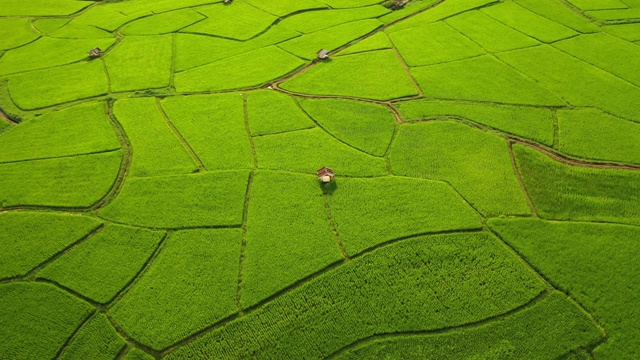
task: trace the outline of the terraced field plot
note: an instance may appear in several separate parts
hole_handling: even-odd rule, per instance
[[[411,0],[398,9],[391,0],[128,0],[91,2],[78,0],[0,0],[0,359],[512,359],[611,360],[640,358],[640,268],[637,261],[640,239],[640,0]],[[323,184],[315,172],[326,165],[337,177]],[[326,59],[317,58],[320,49],[329,51]],[[100,48],[100,56],[88,56],[93,48]]]

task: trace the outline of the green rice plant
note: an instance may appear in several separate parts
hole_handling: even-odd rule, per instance
[[[468,38],[462,35],[452,28],[443,22],[436,22],[391,33],[390,38],[402,56],[408,66],[419,66],[452,61],[482,55],[485,51]],[[421,46],[415,46],[418,41]]]
[[[481,11],[506,25],[511,27],[544,43],[548,43],[578,35],[577,32],[560,24],[550,20],[526,9],[513,2],[507,2],[484,8]]]
[[[255,7],[241,1],[237,1],[232,6],[228,6],[220,2],[212,5],[197,8],[198,12],[206,16],[206,19],[185,28],[180,32],[206,34],[239,40],[247,40],[257,35],[266,30],[269,26],[273,24],[277,17]]]
[[[619,0],[568,0],[569,3],[582,10],[595,10],[618,9],[625,9],[629,7],[623,2]]]
[[[389,49],[393,48],[393,46],[387,35],[383,32],[379,32],[363,40],[357,42],[341,51],[336,55],[340,55],[339,56],[371,51],[376,50]]]
[[[607,26],[603,26],[602,30],[607,33],[628,41],[640,41],[640,23],[630,23],[628,24],[619,24]]]
[[[1,207],[28,205],[58,207],[89,207],[95,204],[108,193],[113,186],[119,173],[122,157],[121,150],[91,155],[87,155],[21,162],[0,164],[0,203]]]
[[[515,30],[490,17],[481,11],[470,11],[445,20],[445,22],[490,52],[498,52],[528,47],[539,45],[538,41]]]
[[[387,100],[418,95],[418,90],[404,68],[396,54],[393,50],[382,50],[337,57],[327,62],[315,66],[285,82],[280,86],[284,89],[302,93],[322,95],[330,95],[356,97],[380,100]]]
[[[413,14],[432,6],[438,2],[437,0],[421,0],[417,1],[413,0],[400,9],[394,11],[380,18],[383,23],[388,24],[399,21],[404,18],[407,18]]]
[[[387,174],[385,159],[372,156],[349,146],[337,140],[319,128],[314,128],[309,130],[296,131],[272,135],[256,137],[254,139],[259,168],[294,171],[315,174],[317,169],[327,166],[333,169],[337,175],[360,176],[375,176]]]
[[[321,49],[325,49],[329,51],[333,51],[350,42],[371,33],[383,24],[379,21],[372,18],[367,20],[361,20],[339,25],[308,34],[295,38],[279,44],[279,47],[301,58],[311,60],[317,57],[317,52]]]
[[[556,43],[555,47],[612,74],[616,75],[632,83],[637,86],[640,86],[640,76],[635,65],[640,61],[640,47],[630,42],[602,33],[594,34],[584,35]],[[640,117],[636,120],[640,121]]]
[[[177,232],[168,238],[163,249],[148,270],[114,307],[109,312],[124,331],[138,341],[157,350],[161,350],[193,333],[230,315],[237,311],[236,302],[240,253],[242,241],[242,231],[238,229],[203,229]]]
[[[277,25],[271,27],[263,34],[251,40],[242,42],[234,40],[202,35],[177,33],[175,37],[176,39],[175,44],[176,48],[175,55],[175,70],[179,72],[227,58],[288,40],[299,35],[299,33]]]
[[[154,98],[133,98],[115,101],[114,113],[124,129],[133,149],[133,156],[129,172],[131,176],[154,176],[168,174],[193,173],[197,168],[186,149],[170,128],[161,114]]]
[[[431,122],[402,125],[389,155],[392,170],[394,174],[446,181],[462,194],[466,200],[480,212],[486,216],[508,215],[529,215],[531,210],[516,176],[509,153],[507,142],[503,139],[488,133],[460,123],[448,121]]]
[[[361,20],[377,18],[390,12],[390,10],[380,5],[367,6],[350,9],[336,9],[305,12],[288,17],[279,22],[279,25],[299,32],[305,34],[314,32],[342,24]]]
[[[512,134],[533,140],[537,142],[551,146],[554,139],[554,116],[550,109],[543,108],[481,103],[472,103],[449,101],[412,100],[394,104],[405,121],[417,121],[428,119],[454,117],[462,118]]]
[[[260,90],[247,93],[247,112],[250,131],[253,136],[257,136],[311,128],[315,126],[312,120],[300,109],[295,100],[291,97],[279,92],[271,90]]]
[[[120,144],[105,113],[105,104],[101,102],[92,102],[45,114],[25,122],[0,136],[0,163],[5,162],[21,161],[31,159],[58,157],[95,152],[111,151],[119,149]]]
[[[250,168],[255,165],[245,124],[243,104],[243,95],[239,93],[231,93],[229,94],[169,97],[162,101],[162,105],[172,123],[194,151],[198,158],[208,170],[216,170]]]
[[[96,39],[113,39],[114,35],[110,32],[88,25],[82,25],[70,24],[62,27],[48,34],[49,36],[54,38],[71,39],[94,39],[94,44]]]
[[[458,0],[454,2],[450,1],[445,1],[430,9],[403,21],[397,23],[385,30],[389,34],[393,32],[402,30],[421,25],[446,19],[462,13],[498,2],[498,0]],[[429,6],[437,2],[437,1],[428,0],[421,3],[426,6]],[[400,15],[401,11],[396,11],[386,17],[392,16],[396,13]],[[385,18],[381,20],[386,23]],[[393,22],[398,18],[393,18]],[[411,9],[409,6],[407,9]]]
[[[458,61],[422,67],[412,68],[411,73],[415,78],[418,84],[423,90],[425,98],[453,100],[466,100],[491,102],[511,104],[520,104],[554,106],[561,106],[565,103],[558,97],[529,78],[493,57],[487,55]]]
[[[390,109],[382,105],[366,102],[341,99],[316,99],[302,98],[298,101],[305,111],[326,131],[341,141],[364,152],[377,156],[383,156],[389,147],[395,131],[396,118]]]
[[[3,250],[0,254],[0,280],[25,274],[54,255],[59,253],[79,240],[98,227],[100,223],[93,219],[79,216],[61,215],[50,213],[13,212],[9,213],[0,213],[0,246]]]
[[[124,35],[155,35],[169,33],[177,31],[188,26],[204,19],[206,17],[192,9],[182,9],[152,16],[141,19],[128,24],[121,29],[120,33]]]
[[[117,30],[125,24],[133,21],[139,18],[152,15],[152,13],[148,10],[142,11],[128,15],[108,5],[101,5],[99,6],[94,6],[75,17],[68,24],[82,26],[83,25],[94,26],[100,29],[112,32]],[[138,3],[141,1],[137,1],[134,3]]]
[[[359,8],[380,3],[380,0],[319,0],[328,5],[332,8],[336,9],[343,8]]]
[[[172,40],[171,35],[160,35],[156,36],[127,36],[112,50],[103,57],[109,73],[111,90],[115,92],[139,90],[169,86],[171,74],[172,52]]]
[[[109,90],[108,80],[103,66],[100,61],[88,61],[74,64],[22,73],[9,76],[8,88],[15,104],[23,110],[29,110],[47,107],[54,105],[107,94]]]
[[[590,33],[599,32],[600,30],[598,26],[588,21],[585,17],[581,16],[561,2],[556,0],[515,0],[515,3],[525,8],[530,11],[535,13],[548,19],[582,33]]]
[[[54,359],[58,350],[90,314],[94,310],[91,306],[52,285],[39,283],[14,282],[0,285],[0,335],[3,340],[0,344],[0,358],[7,359]]]
[[[27,16],[57,16],[70,15],[76,13],[85,8],[91,5],[91,3],[87,1],[63,0],[50,1],[48,0],[31,0],[27,1],[17,0],[2,0],[2,5],[0,8],[0,16],[14,16],[18,17]]]
[[[84,325],[65,349],[59,358],[72,360],[79,359],[110,360],[115,359],[121,351],[127,344],[115,331],[104,314],[96,314]]]
[[[155,232],[115,225],[107,225],[102,231],[63,255],[38,273],[38,277],[52,280],[85,296],[101,303],[107,303],[131,281],[156,249],[164,234],[160,232]]]
[[[112,202],[100,211],[99,216],[118,222],[155,228],[179,228],[203,226],[229,226],[241,224],[244,202],[248,179],[248,171],[225,171],[189,175],[149,178],[130,178],[126,180],[120,193]],[[142,209],[141,204],[146,205]]]
[[[478,229],[482,226],[478,215],[446,184],[427,180],[396,177],[386,177],[369,179],[336,179],[335,191],[328,197],[332,216],[347,253],[353,255],[395,239],[423,233],[456,230]]]
[[[247,358],[255,356],[278,359],[324,358],[350,344],[376,334],[435,330],[474,322],[509,311],[526,303],[543,291],[544,286],[531,270],[523,266],[520,259],[508,252],[498,240],[483,232],[414,238],[392,244],[354,259],[317,277],[286,293],[262,307],[200,337],[167,356],[169,360],[205,357],[218,358]]]
[[[342,259],[340,251],[331,229],[321,189],[315,176],[263,171],[257,171],[252,184],[247,217],[247,230],[242,279],[242,304],[245,308],[253,305],[284,288]]]
[[[562,52],[550,46],[545,45],[539,47],[517,50],[510,52],[498,54],[499,58],[535,80],[541,85],[552,91],[574,106],[594,106],[620,117],[631,119],[640,119],[640,107],[630,106],[635,98],[640,98],[640,92],[639,88],[606,72]]]
[[[564,153],[575,156],[589,159],[611,161],[626,163],[640,164],[640,128],[640,124],[634,123],[614,117],[596,109],[583,109],[579,110],[558,111],[559,142],[558,149]]]
[[[555,160],[544,154],[525,146],[514,146],[517,164],[523,179],[524,184],[540,216],[547,219],[556,219],[580,221],[601,221],[636,224],[640,224],[640,172],[628,170],[601,169],[569,165]]]
[[[595,11],[587,11],[586,14],[590,17],[600,21],[630,21],[637,20],[640,16],[640,8],[631,8],[629,9],[603,10]]]
[[[245,0],[245,2],[272,14],[280,17],[305,10],[328,8],[327,5],[315,0],[280,0],[276,2],[269,0]]]
[[[132,348],[124,355],[123,359],[126,360],[154,360],[155,358],[151,355],[137,348]]]
[[[35,40],[40,36],[31,26],[28,18],[0,18],[0,38],[3,40],[0,43],[0,50],[4,50],[14,48],[26,44]]]
[[[184,0],[177,2],[174,0],[139,0],[135,1],[116,1],[106,5],[126,15],[136,14],[146,12],[151,12],[157,14],[171,11],[186,8],[194,8],[202,5],[206,5],[220,1],[204,0]]]
[[[40,18],[32,20],[33,27],[38,31],[44,34],[48,35],[53,32],[59,29],[71,21],[69,18]]]
[[[0,109],[10,118],[14,120],[19,122],[26,121],[34,117],[34,113],[25,111],[16,106],[16,104],[12,101],[9,90],[8,85],[8,81],[5,77],[4,79],[0,78]],[[2,119],[1,122],[11,125],[9,122]]]
[[[182,92],[213,91],[239,89],[259,86],[283,76],[302,66],[304,62],[300,59],[274,46],[270,46],[245,53],[206,65],[177,73],[175,77],[175,84],[177,91]],[[212,71],[216,73],[215,77],[210,76]]]
[[[635,357],[640,349],[640,330],[637,325],[640,315],[633,310],[640,293],[636,285],[640,270],[636,255],[640,249],[640,228],[607,224],[552,222],[533,219],[523,219],[505,220],[496,219],[489,222],[490,227],[556,286],[576,299],[604,328],[608,339],[593,350],[594,357],[598,359],[630,359]]]
[[[558,359],[570,351],[590,344],[603,339],[603,335],[593,321],[570,298],[555,290],[541,301],[501,320],[493,321],[483,326],[474,326],[466,329],[438,334],[414,334],[402,336],[380,336],[339,354],[335,359],[392,359],[429,358],[446,360],[469,359]]]

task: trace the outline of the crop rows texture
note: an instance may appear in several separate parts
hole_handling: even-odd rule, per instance
[[[83,326],[61,355],[60,359],[70,360],[79,359],[110,360],[116,358],[126,343],[115,331],[104,314],[96,314]]]
[[[262,90],[253,92],[247,94],[247,114],[251,134],[257,136],[311,128],[315,126],[313,122],[299,107],[293,98],[284,94],[278,92],[267,90]]]

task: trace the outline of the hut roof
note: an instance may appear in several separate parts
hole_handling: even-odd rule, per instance
[[[335,177],[335,174],[332,169],[331,169],[327,167],[320,168],[322,169],[317,170],[317,176],[320,177],[326,176]]]

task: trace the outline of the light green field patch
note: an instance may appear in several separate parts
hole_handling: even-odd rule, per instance
[[[109,312],[130,336],[155,349],[160,350],[193,333],[230,315],[236,311],[236,297],[242,234],[240,229],[230,229],[214,230],[185,230],[175,233],[166,241],[166,245],[145,274],[119,302]]]
[[[559,150],[566,154],[589,159],[611,161],[626,163],[640,164],[640,124],[614,117],[596,109],[584,109],[578,110],[558,111],[559,141]]]
[[[27,1],[19,0],[0,0],[0,16],[52,16],[71,15],[91,5],[92,1],[58,0],[54,1],[46,0],[31,0]]]
[[[114,114],[123,127],[132,146],[133,156],[129,172],[130,176],[135,177],[190,173],[197,170],[197,166],[191,158],[189,153],[173,132],[159,111],[155,98],[131,98],[117,101],[114,106]]]
[[[49,34],[59,29],[65,25],[70,22],[71,18],[39,18],[41,19],[36,19],[31,22],[34,28],[40,32],[44,34]]]
[[[73,26],[79,26],[83,25],[88,26],[92,26],[112,32],[116,30],[125,24],[145,16],[152,15],[152,13],[148,10],[127,15],[113,8],[113,6],[102,5],[100,6],[95,6],[91,8],[74,18],[69,24]],[[134,3],[138,3],[141,1],[137,1]]]
[[[90,61],[75,64],[33,71],[10,76],[8,88],[12,98],[16,105],[24,110],[36,109],[73,101],[108,94],[109,87],[104,67],[100,61]]]
[[[357,179],[337,178],[334,191],[329,195],[330,208],[338,232],[348,254],[353,255],[385,242],[407,236],[431,232],[465,229],[477,229],[481,227],[480,218],[449,186],[443,183],[424,180],[396,177],[386,177],[370,179]]]
[[[293,98],[277,91],[269,90],[260,90],[247,93],[247,109],[250,131],[253,136],[257,136],[284,132],[311,128],[315,126],[313,122],[299,107]]]
[[[578,221],[599,221],[625,223],[640,225],[640,172],[628,170],[600,169],[587,167],[574,166],[557,161],[544,154],[525,146],[514,146],[517,164],[523,179],[524,184],[532,200],[535,207],[542,218]]]
[[[630,106],[636,98],[640,98],[640,89],[606,72],[562,52],[550,46],[544,46],[498,54],[499,58],[535,80],[541,85],[549,89],[571,104],[577,106],[594,106],[618,116],[630,119],[640,119],[640,106]]]
[[[385,175],[387,171],[384,159],[375,157],[355,149],[338,141],[318,127],[313,129],[289,132],[280,134],[264,136],[254,138],[259,168],[266,169],[287,170],[315,174],[317,169],[327,166],[333,169],[337,176],[343,175],[356,176],[372,176]]]
[[[170,0],[138,0],[134,1],[119,1],[106,5],[126,15],[137,14],[147,12],[151,12],[157,14],[171,11],[179,9],[197,7],[210,4],[222,2],[219,0],[184,0],[180,1]]]
[[[635,20],[640,19],[640,8],[629,8],[631,9],[610,10],[588,11],[585,13],[590,17],[600,21],[617,21],[624,22],[630,20]]]
[[[310,33],[342,24],[355,21],[376,18],[381,16],[391,11],[383,6],[375,5],[373,6],[362,7],[351,9],[336,9],[317,11],[305,12],[286,18],[277,24],[281,26],[303,33]]]
[[[481,101],[512,104],[522,104],[556,106],[565,105],[562,100],[550,92],[522,74],[489,55],[458,61],[422,67],[412,68],[411,72],[422,89],[425,98],[453,100],[462,100]]]
[[[389,108],[381,105],[366,102],[338,99],[313,99],[301,98],[299,102],[306,112],[326,131],[347,144],[367,153],[377,156],[383,156],[389,146],[395,131],[395,117]]]
[[[9,278],[25,274],[40,264],[79,240],[100,225],[99,221],[89,218],[48,213],[13,212],[0,214],[0,245],[3,250],[0,254],[0,279]]]
[[[540,41],[547,43],[556,41],[578,35],[575,31],[560,24],[533,13],[513,2],[506,2],[481,9],[484,13],[505,24]]]
[[[114,36],[112,33],[95,27],[90,25],[84,25],[68,24],[48,34],[48,36],[56,38],[77,39],[94,39],[94,44],[97,39],[113,39],[115,42]]]
[[[31,26],[29,19],[23,18],[0,18],[0,42],[0,50],[11,49],[28,43],[36,39],[40,36]]]
[[[95,204],[108,193],[115,183],[120,167],[122,156],[121,150],[93,155],[88,155],[22,162],[0,164],[0,171],[3,175],[0,179],[0,203],[4,207],[23,205],[29,205],[59,207],[89,207]]]
[[[43,284],[19,282],[0,285],[0,323],[4,325],[0,327],[0,335],[3,340],[0,344],[0,358],[7,359],[54,359],[58,350],[94,309],[82,301],[49,284]]]
[[[83,243],[63,255],[38,273],[38,277],[52,280],[94,300],[101,303],[107,303],[131,281],[149,258],[157,247],[164,234],[160,232],[155,232],[115,225],[107,225],[104,229]]]
[[[319,1],[311,0],[281,0],[277,1],[269,0],[245,0],[245,2],[279,17],[304,10],[327,8],[327,6]]]
[[[528,215],[530,211],[525,196],[517,179],[509,153],[507,142],[503,139],[466,125],[448,121],[433,122],[402,125],[392,148],[389,157],[393,173],[399,175],[419,177],[447,181],[456,189],[479,211],[487,216],[508,215]]]
[[[584,17],[580,15],[561,2],[556,0],[515,0],[515,3],[533,12],[550,20],[582,33],[588,33],[599,32],[600,30],[598,26],[590,22]]]
[[[480,103],[470,103],[450,101],[411,100],[395,104],[400,114],[405,121],[418,121],[426,119],[457,117],[469,120],[515,135],[520,136],[551,146],[554,139],[554,119],[552,111],[544,108]]]
[[[284,82],[281,87],[287,90],[307,94],[348,96],[382,100],[387,100],[418,95],[418,90],[402,65],[396,54],[393,50],[381,50],[338,57],[317,65],[291,79]]]
[[[462,35],[443,22],[437,22],[400,31],[391,33],[390,37],[406,63],[410,66],[419,66],[452,61],[477,56],[486,52],[466,37]],[[417,42],[421,46],[416,46]]]
[[[355,43],[341,51],[336,55],[346,55],[363,52],[386,49],[391,49],[393,46],[387,35],[383,32],[379,32],[365,39]]]
[[[248,179],[248,171],[226,171],[187,175],[150,178],[130,178],[126,180],[121,191],[114,201],[101,210],[100,216],[117,222],[156,228],[180,228],[200,226],[228,226],[241,224],[244,202]],[[139,205],[144,204],[144,209]]]
[[[203,66],[180,72],[175,75],[175,85],[178,92],[214,91],[239,89],[259,86],[290,73],[304,64],[302,60],[274,46],[264,48],[249,52]],[[216,77],[211,76],[212,70],[216,73]]]
[[[305,277],[310,275],[343,258],[331,229],[320,186],[315,176],[258,171],[253,180],[247,218],[247,241],[243,266],[242,305],[246,308]]]
[[[470,11],[445,20],[445,22],[490,52],[498,52],[534,46],[540,44],[536,40],[521,33],[499,22],[480,11]]]
[[[567,0],[572,4],[578,8],[582,10],[594,10],[617,9],[625,9],[629,7],[623,2],[619,0]]]
[[[618,37],[625,40],[630,41],[640,41],[640,23],[630,23],[628,24],[620,24],[616,25],[604,26],[602,28],[605,32]]]
[[[80,105],[43,115],[22,123],[20,126],[14,127],[0,136],[0,163],[12,161],[17,161],[65,156],[115,150],[120,148],[120,144],[105,112],[105,104],[101,102]]]
[[[126,344],[125,340],[120,337],[113,328],[104,314],[97,314],[83,326],[77,334],[61,354],[60,359],[67,360],[81,359],[104,360],[110,360],[115,359]]]
[[[197,11],[208,18],[185,28],[180,32],[206,34],[240,40],[247,40],[257,35],[266,30],[269,26],[273,24],[277,17],[239,0],[230,6],[220,3],[197,8]]]
[[[169,33],[177,31],[201,20],[206,18],[203,15],[191,9],[181,9],[144,18],[128,24],[121,29],[120,33],[124,35],[155,35]]]
[[[387,29],[386,32],[390,33],[433,22],[439,21],[475,9],[494,3],[498,2],[498,0],[458,0],[456,1],[445,1],[430,9],[412,17],[411,18],[397,23]],[[435,1],[428,0],[426,3],[435,3]],[[395,12],[388,16],[392,16]]]
[[[104,57],[111,81],[111,90],[116,92],[148,89],[165,87],[169,85],[171,73],[172,53],[172,37],[168,35],[155,36],[125,37],[117,46]]]
[[[302,58],[311,60],[317,57],[317,52],[321,49],[325,49],[331,51],[335,50],[348,43],[372,32],[383,24],[377,20],[371,19],[367,20],[362,20],[344,24],[325,29],[298,37],[280,44],[279,47],[293,54]]]
[[[341,8],[358,8],[380,3],[380,0],[319,0],[336,9]]]
[[[552,222],[530,219],[504,220],[496,219],[488,221],[491,228],[498,232],[502,238],[555,285],[576,299],[604,328],[608,339],[593,350],[596,359],[630,359],[635,357],[640,346],[640,331],[637,326],[639,314],[628,310],[640,295],[635,281],[640,275],[640,269],[635,255],[640,249],[640,228],[616,225],[560,222]]]
[[[194,151],[207,170],[216,170],[253,168],[253,157],[245,123],[243,101],[243,94],[235,93],[229,94],[178,97],[169,97],[162,101],[162,105],[172,123]]]

